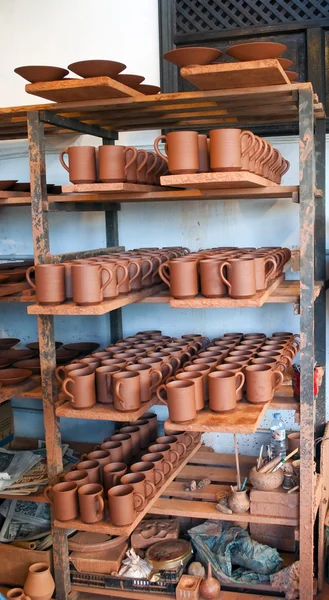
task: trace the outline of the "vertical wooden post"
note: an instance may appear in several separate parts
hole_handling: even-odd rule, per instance
[[[301,441],[300,445],[301,464],[300,475],[302,483],[300,491],[300,600],[310,600],[313,596],[314,561],[313,559],[314,547],[313,511],[314,477],[313,473],[315,412],[314,399],[314,297],[314,236],[315,214],[315,166],[313,90],[299,90],[300,196],[300,312],[301,346],[300,356],[301,372],[300,400],[301,406]]]
[[[59,421],[55,413],[55,404],[58,394],[58,388],[54,374],[56,366],[54,325],[54,316],[38,316],[38,325],[41,371],[42,375],[41,379],[45,434],[47,453],[48,476],[50,484],[56,483],[58,473],[62,471],[62,462],[61,439]],[[47,201],[45,157],[44,126],[40,120],[38,112],[29,112],[28,117],[28,143],[30,166],[32,228],[33,235],[34,253],[35,264],[43,264],[51,261],[50,253],[48,215],[46,208]],[[56,600],[66,600],[70,589],[67,534],[65,530],[52,527],[54,564],[56,585]]]

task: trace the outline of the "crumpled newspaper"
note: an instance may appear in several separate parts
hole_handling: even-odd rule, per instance
[[[126,558],[122,562],[122,566],[119,572],[119,576],[122,576],[130,578],[143,579],[147,579],[152,569],[145,560],[139,557],[136,553],[132,547],[126,553]]]

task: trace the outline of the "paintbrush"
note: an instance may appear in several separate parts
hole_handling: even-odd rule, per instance
[[[270,471],[273,473],[276,472],[278,469],[294,455],[299,451],[299,448],[297,448],[294,450],[288,455],[280,461],[278,465],[273,468],[274,469]]]
[[[260,467],[262,463],[262,457],[264,445],[261,445],[261,446],[257,462],[256,468],[257,472]]]
[[[247,479],[247,477],[245,477],[241,488],[241,491],[244,491],[246,487]]]
[[[237,478],[237,485],[238,491],[241,491],[241,482],[240,469],[239,462],[238,447],[237,443],[236,434],[234,434],[234,446],[236,462]]]

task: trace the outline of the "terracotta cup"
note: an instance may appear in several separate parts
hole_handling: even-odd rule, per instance
[[[149,437],[150,441],[154,441],[157,437],[158,433],[158,418],[156,413],[151,412],[147,412],[142,415],[142,420],[144,420],[148,421],[149,425]]]
[[[166,161],[169,170],[171,174],[197,173],[199,170],[199,152],[198,133],[194,131],[181,131],[177,132],[171,132],[166,135],[161,135],[157,137],[154,143],[154,147],[157,154]],[[159,146],[160,141],[166,142],[166,148],[167,156],[161,153],[158,146]]]
[[[120,367],[114,366],[105,366],[97,367],[95,372],[96,390],[97,402],[104,404],[109,404],[113,403],[113,391],[112,380],[113,374],[117,373],[121,371]]]
[[[125,147],[118,145],[105,145],[99,146],[98,153],[98,167],[99,173],[98,178],[100,182],[109,183],[122,182],[126,180],[126,175],[129,168],[136,160],[137,156],[137,150],[130,146]],[[128,160],[127,153],[130,155]]]
[[[138,455],[141,447],[141,432],[139,426],[127,425],[125,426],[120,428],[120,432],[124,434],[126,433],[130,435],[132,440],[132,455],[134,456]]]
[[[231,363],[224,363],[216,367],[216,371],[225,372],[231,372],[235,374],[236,373],[241,372],[241,371],[243,367],[239,364],[233,362]],[[236,398],[237,402],[241,401],[243,398],[243,385],[242,388],[236,390]]]
[[[65,301],[65,268],[63,264],[47,264],[43,265],[38,265],[29,267],[26,272],[26,278],[29,284],[36,292],[36,300],[38,304],[52,306],[59,305]],[[35,271],[35,282],[31,280],[30,274]]]
[[[79,369],[76,371],[71,371],[70,376],[65,379],[62,385],[62,391],[68,396],[71,406],[78,410],[90,408],[96,404],[95,377],[95,373],[89,369]]]
[[[62,386],[64,380],[71,374],[75,375],[78,370],[86,369],[90,368],[85,363],[81,363],[77,362],[76,363],[72,363],[68,365],[61,365],[57,367],[55,371],[55,375],[57,380],[60,384]]]
[[[209,142],[207,135],[203,134],[198,134],[198,140],[199,162],[199,172],[201,173],[206,172],[206,173],[210,171],[209,157],[208,144],[208,140]]]
[[[208,401],[208,380],[207,376],[210,372],[212,369],[211,365],[210,365],[203,363],[199,363],[195,364],[193,363],[189,365],[187,364],[186,363],[183,367],[183,371],[188,373],[193,374],[197,372],[202,374],[203,380],[203,390],[204,402]],[[197,408],[197,399],[196,401],[196,410]]]
[[[139,149],[137,152],[137,163],[136,178],[136,182],[139,183],[145,184],[147,181],[147,172],[148,168],[147,164],[148,160],[148,153],[147,151],[143,149]]]
[[[162,373],[162,382],[166,380],[170,376],[171,376],[173,372],[173,368],[171,364],[162,360],[152,357],[148,356],[137,360],[137,364],[143,365],[147,365],[153,369],[158,370]]]
[[[156,443],[162,445],[169,445],[171,450],[172,450],[178,453],[179,457],[180,458],[181,458],[185,455],[186,451],[186,445],[179,441],[177,437],[173,435],[166,435],[160,437],[156,439]]]
[[[107,493],[109,489],[119,484],[122,476],[126,473],[128,468],[125,462],[113,462],[108,464],[104,467],[103,478],[103,484],[105,492]]]
[[[239,171],[242,167],[242,155],[245,151],[245,147],[241,147],[245,138],[252,139],[252,143],[254,144],[254,137],[252,133],[248,131],[242,131],[239,129],[230,129],[222,128],[209,131],[210,141],[210,166],[212,171]]]
[[[170,293],[174,298],[183,299],[194,298],[198,293],[198,264],[196,260],[188,260],[174,259],[175,260],[164,262],[159,268],[159,274],[162,279],[170,289]]]
[[[124,433],[116,433],[111,436],[111,438],[105,439],[104,442],[109,441],[121,442],[123,453],[123,460],[126,464],[130,464],[132,460],[132,439],[130,434]]]
[[[236,409],[237,399],[237,393],[242,389],[245,379],[244,374],[240,371],[234,373],[231,371],[216,371],[208,375],[209,395],[209,405],[210,409],[216,412],[230,412]]]
[[[122,443],[118,441],[106,441],[101,444],[102,445],[97,445],[95,446],[95,450],[99,450],[100,449],[109,451],[111,462],[123,462],[124,455],[123,450]]]
[[[131,473],[125,475],[121,477],[121,484],[125,485],[127,484],[132,486],[135,492],[139,493],[146,501],[153,497],[155,495],[156,489],[155,485],[148,479],[146,478],[145,473],[139,472]]]
[[[284,378],[283,373],[277,370],[273,370],[270,365],[250,365],[245,367],[246,385],[246,397],[249,402],[256,404],[269,402],[273,398],[274,392],[277,389],[282,385]]]
[[[77,360],[77,365],[83,364],[85,368],[87,368],[94,373],[95,373],[96,369],[97,368],[101,366],[102,362],[100,358],[96,358],[96,357],[91,356],[89,357],[85,357],[81,359]],[[69,372],[72,374],[72,371]],[[74,374],[75,376],[75,371]]]
[[[144,473],[146,480],[150,481],[156,488],[161,487],[164,481],[164,475],[162,471],[156,468],[152,462],[141,461],[131,465],[130,469],[132,473]]]
[[[141,460],[144,462],[149,462],[153,464],[156,469],[161,471],[165,477],[171,473],[173,469],[172,463],[165,459],[162,453],[156,452],[158,453],[149,453],[142,455]]]
[[[113,487],[108,491],[109,513],[109,519],[113,526],[126,526],[131,525],[136,517],[137,513],[142,511],[145,505],[145,498],[140,494],[135,492],[132,485],[118,485]]]
[[[187,422],[195,419],[196,415],[195,386],[194,382],[189,380],[187,381],[182,381],[176,380],[160,386],[157,391],[157,396],[160,401],[165,403],[168,405],[169,415],[170,419],[174,422],[180,423],[181,422]],[[167,397],[162,396],[162,392],[165,392]]]
[[[114,408],[122,412],[126,412],[138,410],[141,406],[141,392],[140,377],[138,372],[123,371],[114,374],[112,379],[113,383],[113,388]]]
[[[131,426],[132,425],[139,428],[140,430],[140,444],[142,449],[147,448],[150,442],[150,424],[148,420],[143,418],[141,418],[131,423]]]
[[[256,293],[256,285],[255,262],[254,258],[236,258],[222,263],[220,267],[220,272],[223,282],[227,285],[229,296],[236,299],[253,297]],[[227,278],[225,277],[224,272],[225,266],[227,269]]]
[[[86,460],[97,461],[97,462],[100,466],[100,481],[102,484],[103,478],[103,474],[104,468],[106,464],[110,464],[111,460],[110,454],[107,450],[101,449],[99,450],[94,450],[90,452],[87,454],[82,454],[81,459],[82,461]]]
[[[109,299],[114,298],[118,296],[120,292],[120,286],[128,283],[129,286],[129,274],[128,269],[126,265],[108,261],[103,261],[105,262],[99,263],[101,267],[102,265],[106,270],[102,272],[102,284],[106,283],[108,277],[107,272],[110,272],[111,277],[109,281],[103,291],[103,299]]]
[[[203,409],[205,401],[204,398],[204,385],[203,376],[202,372],[198,371],[184,371],[176,373],[175,378],[169,379],[167,381],[176,380],[185,380],[192,381],[194,384],[195,402],[197,412],[198,411]]]
[[[208,258],[202,259],[199,264],[200,273],[201,289],[201,294],[206,297],[213,298],[218,297],[222,297],[227,295],[227,287],[223,281],[220,275],[220,265],[225,261],[226,257],[223,257],[223,260]]]
[[[31,600],[30,596],[27,596],[22,588],[13,588],[7,592],[6,597],[7,599],[12,600]]]
[[[91,146],[72,146],[61,151],[59,157],[60,163],[69,174],[70,181],[74,184],[95,183],[97,179],[96,160],[96,156],[95,147]],[[64,155],[68,154],[68,166],[64,160]]]
[[[80,471],[87,472],[88,476],[88,483],[100,483],[100,465],[98,461],[94,460],[83,460],[78,463],[72,467],[71,472],[75,472],[76,470]]]
[[[255,267],[256,289],[257,291],[261,291],[267,288],[269,281],[273,278],[276,268],[276,262],[274,258],[270,256],[249,253],[248,256],[255,259]],[[267,265],[271,265],[270,269]]]
[[[300,448],[300,432],[293,432],[287,435],[288,450],[288,453],[290,453],[297,448]]]
[[[111,274],[109,270],[97,264],[91,264],[87,263],[82,264],[72,263],[72,277],[73,301],[79,305],[89,305],[98,304],[103,301],[103,290],[110,284],[111,278]],[[104,283],[102,280],[104,270],[108,277]]]
[[[104,510],[103,489],[102,485],[98,484],[86,484],[78,489],[78,495],[80,515],[81,520],[85,523],[94,523],[100,521],[104,518]]]
[[[75,482],[61,482],[63,483],[58,483],[53,486],[45,487],[44,494],[46,498],[53,506],[55,518],[61,521],[68,521],[77,518],[79,513],[78,500],[77,492],[78,488]]]
[[[89,480],[87,471],[80,470],[76,470],[74,471],[70,471],[66,473],[59,476],[59,482],[65,481],[66,482],[73,482],[76,484],[78,488],[89,483]]]
[[[148,152],[147,166],[146,173],[146,183],[150,185],[153,185],[157,183],[157,175],[160,171],[162,167],[162,161],[160,167],[160,157],[157,156],[155,152]]]
[[[108,261],[110,265],[114,263],[122,266],[128,269],[128,279],[124,278],[119,280],[121,281],[118,284],[119,294],[125,294],[131,292],[131,286],[132,282],[138,278],[140,273],[140,265],[132,258],[121,256],[114,256],[110,258],[109,257]]]
[[[192,449],[193,446],[197,443],[196,440],[200,438],[199,433],[197,432],[187,432],[173,431],[172,433],[168,434],[174,436],[180,443],[184,444],[187,450]]]
[[[170,444],[166,444],[156,443],[157,444],[153,444],[148,447],[148,451],[151,453],[161,453],[164,457],[165,460],[169,461],[172,465],[176,465],[176,464],[179,460],[179,453],[175,450],[173,450]]]

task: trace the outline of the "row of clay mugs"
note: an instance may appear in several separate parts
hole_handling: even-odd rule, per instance
[[[227,247],[196,252],[166,262],[160,265],[158,272],[161,278],[169,287],[171,296],[178,299],[186,299],[196,297],[199,292],[206,297],[223,297],[228,295],[233,298],[241,299],[254,296],[257,292],[266,289],[271,281],[281,275],[285,264],[289,261],[291,254],[290,249],[277,247],[249,248],[231,248]]]
[[[223,129],[210,130],[208,139],[206,135],[199,134],[194,131],[182,131],[172,132],[157,137],[154,143],[156,153],[168,163],[168,168],[171,174],[185,174],[212,171],[216,172],[235,171],[248,171],[264,177],[278,184],[282,181],[280,177],[288,171],[290,165],[288,161],[283,158],[280,152],[264,139],[255,135],[250,131],[238,129]],[[161,140],[165,142],[166,155],[162,154],[158,147]]]
[[[221,338],[216,338],[201,352],[183,365],[183,369],[158,388],[157,395],[159,400],[168,404],[169,414],[171,421],[179,423],[195,419],[197,411],[202,409],[205,403],[209,398],[209,408],[216,412],[225,412],[235,410],[237,402],[243,399],[243,386],[246,380],[246,399],[253,404],[265,403],[271,400],[276,389],[282,384],[285,373],[299,350],[298,336],[288,332],[278,332],[270,338],[266,338],[265,334],[247,334],[243,339],[241,334],[226,334]]]
[[[160,157],[154,152],[149,152],[143,149],[138,150],[132,146],[110,145],[99,146],[98,150],[92,146],[73,146],[61,151],[59,158],[61,164],[68,172],[71,183],[76,184],[88,184],[97,182],[108,183],[115,183],[122,182],[148,184],[151,185],[159,184],[160,180],[160,176],[166,174],[167,170],[167,164],[165,160]],[[68,164],[64,163],[64,154],[68,154]]]
[[[175,247],[170,249],[137,249],[133,251],[125,251],[70,261],[59,264],[46,264],[29,267],[26,272],[26,278],[29,284],[36,292],[36,300],[38,304],[52,306],[61,304],[67,300],[72,299],[78,305],[91,305],[98,304],[105,300],[116,298],[120,294],[126,294],[132,291],[139,291],[145,287],[149,287],[161,281],[157,274],[159,265],[171,258],[185,255],[187,248]],[[33,272],[35,276],[35,282],[30,278]]]

